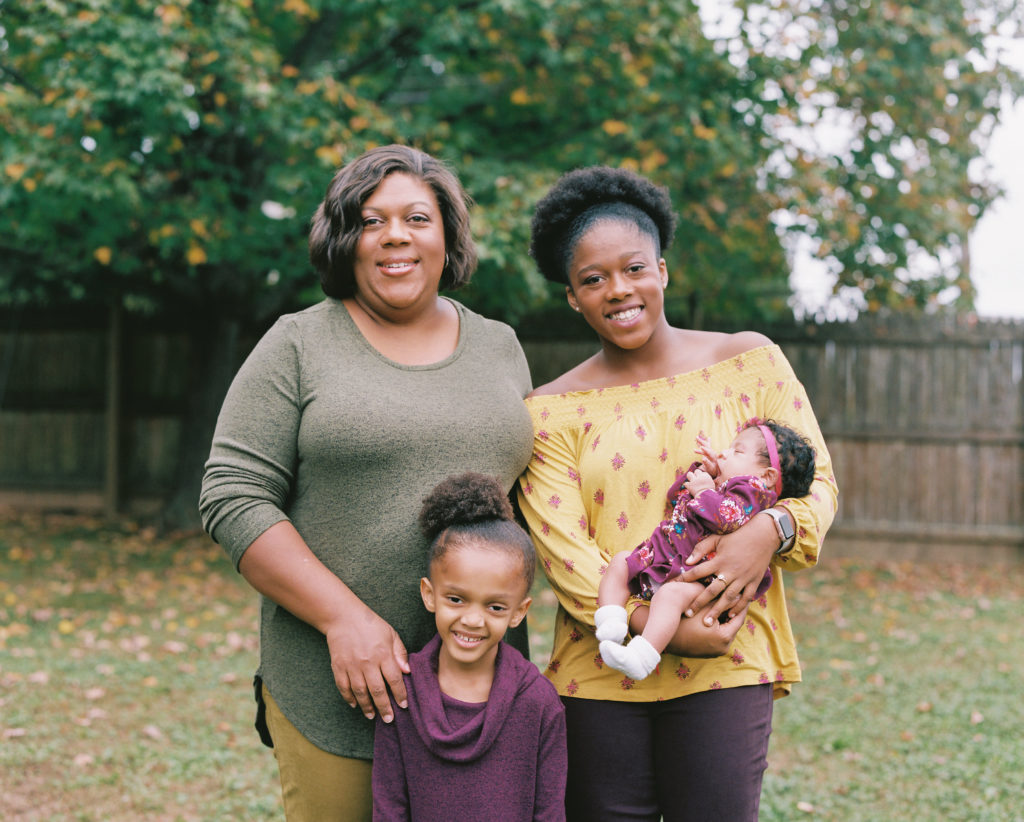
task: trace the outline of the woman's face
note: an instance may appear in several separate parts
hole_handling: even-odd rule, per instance
[[[569,261],[567,298],[570,305],[581,312],[588,323],[606,344],[629,350],[644,346],[659,327],[664,326],[664,289],[668,281],[667,269],[664,260],[658,257],[653,239],[631,222],[611,219],[597,221],[581,237]]]
[[[373,315],[386,318],[431,305],[436,297],[444,265],[445,245],[443,217],[436,197],[430,186],[417,177],[401,172],[388,174],[362,206],[362,232],[355,249],[354,271],[356,287],[355,299]]]

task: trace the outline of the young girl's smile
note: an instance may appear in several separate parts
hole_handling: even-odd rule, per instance
[[[421,579],[421,594],[426,609],[435,614],[436,626],[442,642],[439,664],[442,668],[449,666],[465,670],[493,666],[499,643],[509,628],[517,626],[524,618],[531,601],[529,597],[520,556],[500,548],[493,548],[483,544],[453,546],[431,565],[429,578]]]

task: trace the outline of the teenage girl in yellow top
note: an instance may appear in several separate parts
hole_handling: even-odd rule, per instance
[[[773,697],[785,694],[801,676],[779,571],[813,566],[836,508],[837,491],[827,450],[805,393],[780,349],[759,333],[724,334],[670,327],[664,313],[663,291],[669,276],[661,251],[670,243],[675,223],[667,193],[626,170],[597,167],[566,174],[539,203],[534,216],[531,252],[545,277],[565,285],[568,302],[598,334],[602,350],[527,398],[535,429],[534,457],[520,481],[520,503],[560,606],[548,674],[566,704],[569,763],[567,814],[569,820],[756,820],[769,737]],[[682,577],[688,581],[716,577],[692,605],[654,673],[639,682],[603,664],[593,628],[598,585],[611,556],[639,545],[667,515],[664,493],[684,470],[699,433],[714,441],[731,440],[742,422],[754,416],[775,419],[805,434],[815,449],[818,469],[808,495],[784,500],[731,534],[703,540],[690,556],[691,565],[714,550],[715,555]],[[629,624],[634,634],[641,633],[648,609],[634,600]],[[770,564],[777,580],[760,601],[751,601]]]

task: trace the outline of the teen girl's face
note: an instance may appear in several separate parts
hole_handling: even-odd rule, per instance
[[[443,662],[469,672],[494,665],[498,644],[509,628],[517,626],[525,616],[530,604],[521,559],[512,551],[481,545],[468,544],[452,547],[430,568],[430,577],[421,579],[421,595],[426,609],[435,614],[436,626],[442,642],[441,655]]]
[[[738,476],[758,476],[763,478],[771,465],[764,455],[766,446],[762,435],[757,428],[747,427],[740,432],[729,447],[718,456],[719,483]]]
[[[362,205],[362,231],[355,250],[354,273],[356,288],[355,299],[373,316],[391,319],[404,312],[434,305],[444,265],[445,245],[443,217],[435,194],[429,185],[414,175],[396,172],[386,176]]]
[[[647,343],[657,331],[668,328],[664,315],[664,292],[668,279],[665,261],[657,256],[654,240],[630,221],[609,219],[596,222],[580,239],[569,261],[567,297],[569,305],[580,312],[606,345],[627,350],[637,349]]]

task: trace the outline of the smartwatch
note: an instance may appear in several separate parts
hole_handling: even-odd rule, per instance
[[[794,545],[796,538],[796,534],[789,515],[773,508],[770,508],[760,512],[767,515],[773,519],[781,544],[775,552],[776,555],[783,554],[789,551]]]

